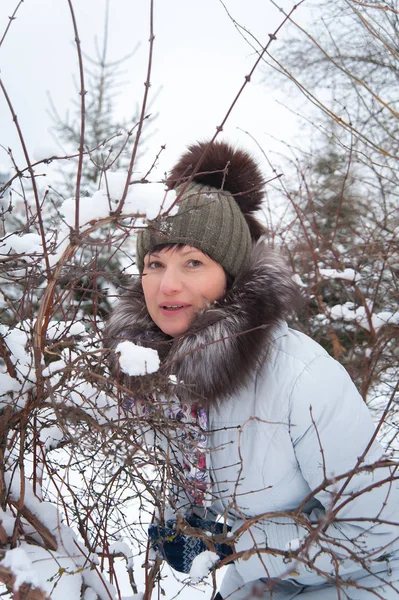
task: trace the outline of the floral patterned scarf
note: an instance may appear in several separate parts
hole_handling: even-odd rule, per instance
[[[148,417],[154,414],[160,405],[167,420],[170,421],[171,429],[174,433],[173,446],[173,453],[177,468],[184,473],[179,483],[188,498],[191,507],[207,507],[211,502],[211,485],[207,458],[208,416],[207,409],[186,403],[182,404],[176,397],[173,401],[163,400],[156,402],[152,396],[145,400],[129,398],[125,404],[125,408],[133,410],[138,417]]]

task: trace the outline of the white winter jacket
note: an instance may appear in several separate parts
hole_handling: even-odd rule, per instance
[[[368,410],[344,368],[308,337],[288,328],[283,319],[291,312],[296,291],[289,271],[282,260],[263,242],[254,246],[248,268],[238,275],[223,299],[198,313],[185,334],[171,339],[156,327],[147,310],[140,280],[136,281],[123,296],[108,323],[104,336],[106,348],[115,348],[120,341],[129,340],[157,349],[162,360],[160,374],[164,383],[170,381],[170,394],[184,403],[206,405],[209,409],[209,455],[214,501],[209,511],[215,516],[227,518],[238,535],[234,548],[240,557],[229,567],[221,589],[223,599],[240,600],[250,598],[255,585],[257,598],[286,600],[300,594],[302,600],[398,598],[399,594],[397,550],[399,533],[399,500],[394,467],[384,459],[382,447],[373,439],[374,427]],[[160,457],[161,466],[176,461],[175,441],[178,424],[167,425],[161,418],[156,435],[165,440],[166,455]],[[154,379],[125,377],[123,381],[134,397],[154,391]],[[152,429],[158,419],[138,420],[135,425],[138,435]],[[379,596],[365,590],[366,586],[374,591],[383,586]],[[161,480],[167,485],[168,475]]]
[[[392,467],[386,466],[364,469],[383,459],[383,450],[377,441],[372,442],[375,429],[369,412],[345,369],[309,337],[291,329],[284,323],[276,331],[271,353],[259,373],[243,391],[217,409],[210,410],[211,472],[216,500],[211,510],[233,521],[233,531],[243,530],[235,546],[236,552],[251,550],[228,568],[221,591],[222,598],[234,600],[253,597],[287,599],[313,590],[316,598],[338,598],[337,586],[344,598],[365,598],[361,590],[349,587],[346,596],[335,582],[337,578],[361,581],[374,588],[383,582],[369,573],[379,573],[383,581],[392,582],[399,580],[399,569],[396,565],[396,540],[399,535],[399,494],[392,482],[395,475]],[[310,531],[283,512],[296,511],[299,506],[301,515],[315,527],[322,526],[321,540],[312,544],[307,553],[316,568],[289,555],[289,550],[297,551]],[[399,582],[383,585],[382,598],[399,598]],[[270,581],[281,580],[270,594]],[[249,595],[255,583],[260,596]],[[287,553],[283,556],[264,549],[276,549]],[[334,565],[329,550],[338,558]],[[358,464],[360,472],[352,474]],[[334,482],[323,486],[325,480]]]

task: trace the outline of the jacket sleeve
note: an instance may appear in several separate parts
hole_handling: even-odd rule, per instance
[[[318,356],[301,372],[292,389],[290,400],[290,429],[292,442],[300,470],[320,506],[305,517],[314,531],[320,524],[322,532],[307,547],[307,554],[301,554],[301,548],[309,533],[309,529],[299,524],[288,515],[260,520],[243,532],[236,544],[236,552],[251,550],[248,560],[237,560],[235,565],[244,582],[261,578],[292,578],[301,583],[312,584],[325,582],[325,572],[333,577],[352,574],[371,562],[389,554],[391,544],[399,535],[399,499],[392,467],[374,465],[384,457],[379,442],[372,443],[359,469],[354,469],[365,452],[374,433],[374,426],[369,411],[344,368],[330,356]],[[298,552],[299,560],[289,557],[289,550]],[[287,552],[286,556],[270,552],[264,548]],[[234,531],[245,525],[242,521],[235,524]],[[327,478],[331,485],[323,485]],[[348,472],[353,474],[342,478]],[[254,548],[261,551],[253,553]]]

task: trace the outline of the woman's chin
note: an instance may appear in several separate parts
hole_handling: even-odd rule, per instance
[[[149,311],[151,317],[156,326],[164,333],[169,336],[174,337],[184,334],[188,330],[195,315],[195,311],[190,305],[181,310],[172,312],[160,309]]]
[[[160,319],[156,325],[167,335],[174,337],[184,334],[190,326],[192,319],[184,318],[180,317],[175,319]]]

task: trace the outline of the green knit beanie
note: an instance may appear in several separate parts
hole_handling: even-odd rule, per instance
[[[248,225],[237,203],[229,193],[208,186],[193,182],[187,188],[182,195],[179,202],[177,214],[163,219],[151,221],[144,231],[138,235],[136,257],[139,271],[143,272],[145,255],[156,246],[163,244],[184,244],[197,248],[208,255],[223,267],[227,273],[235,277],[243,268],[247,264],[252,246],[251,236]],[[179,195],[179,186],[176,190]]]
[[[205,253],[222,266],[229,275],[236,277],[248,263],[254,241],[263,233],[263,227],[251,214],[259,208],[263,194],[263,178],[255,162],[245,151],[233,149],[230,145],[222,142],[213,144],[209,149],[207,143],[200,143],[191,147],[175,166],[167,183],[169,187],[176,189],[178,204],[177,214],[154,219],[137,237],[136,259],[139,272],[143,272],[145,255],[158,245],[171,244],[185,244],[197,248]],[[194,175],[193,181],[187,184],[193,166],[201,166],[201,171]],[[204,148],[207,154],[204,159]]]

